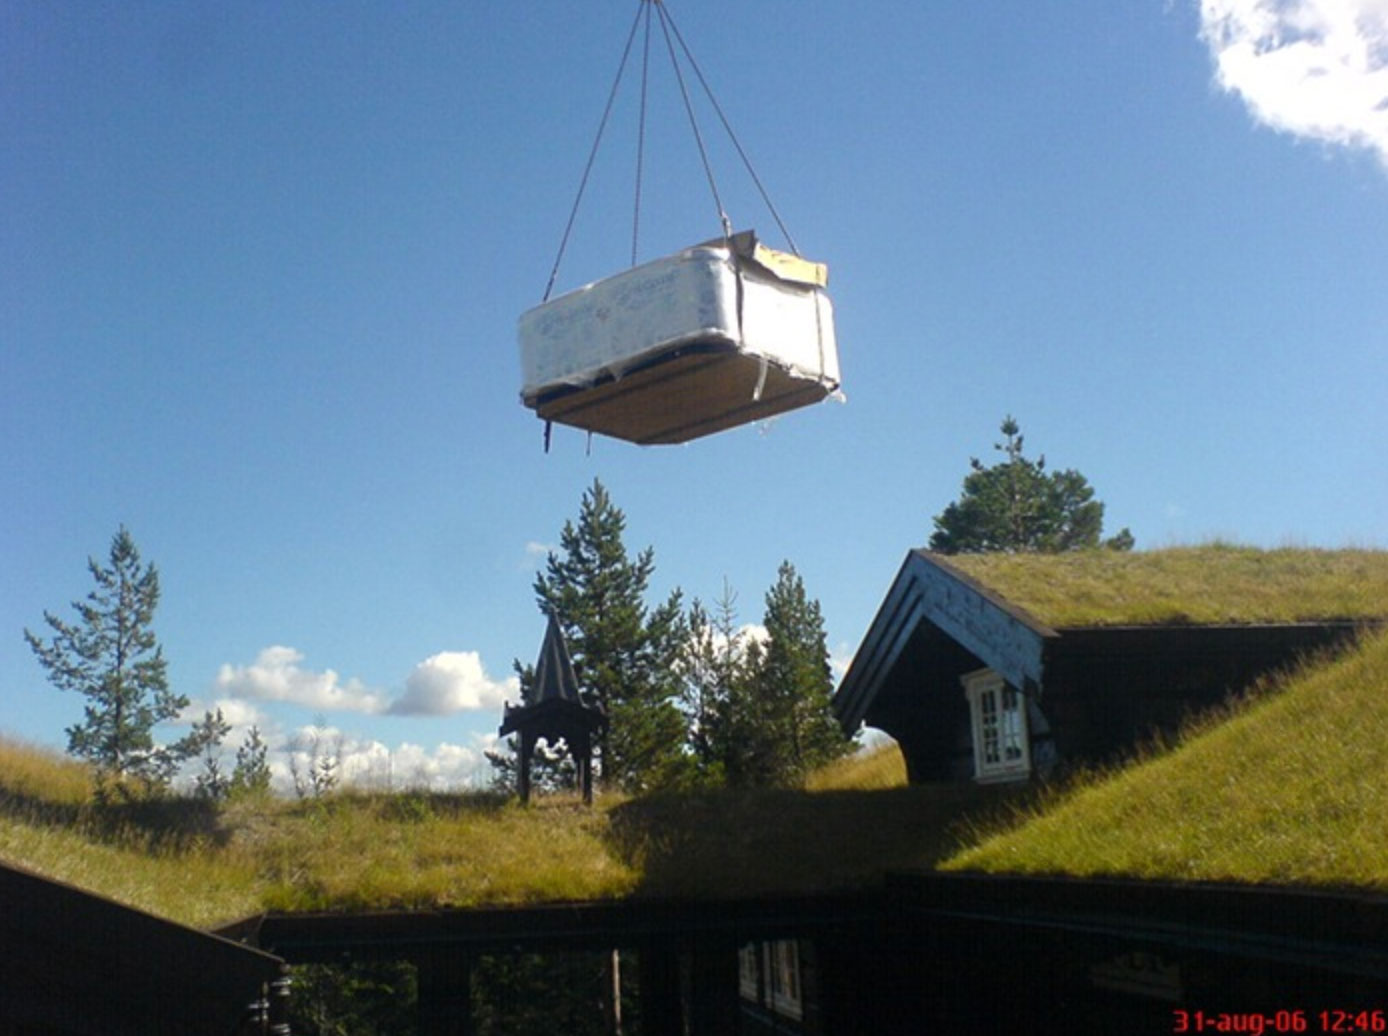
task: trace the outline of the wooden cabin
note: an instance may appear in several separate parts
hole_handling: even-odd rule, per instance
[[[5,862],[0,865],[0,1032],[84,1036],[245,1034],[287,1032],[287,988],[282,959],[228,938],[180,925]]]
[[[1366,551],[1269,551],[1213,547],[1134,553],[1099,551],[1068,555],[981,555],[945,557],[922,550],[909,551],[833,699],[835,714],[850,735],[864,725],[889,733],[901,747],[911,781],[1016,781],[1049,774],[1061,766],[1098,762],[1126,754],[1154,733],[1173,731],[1186,718],[1248,688],[1261,678],[1344,641],[1366,624],[1381,624],[1388,613],[1388,553]]]

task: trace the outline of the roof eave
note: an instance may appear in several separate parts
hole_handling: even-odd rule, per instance
[[[1045,645],[1059,637],[1058,632],[936,555],[922,549],[910,550],[835,695],[834,710],[845,731],[854,732],[863,721],[877,693],[921,621],[930,621],[1018,688],[1041,685]]]

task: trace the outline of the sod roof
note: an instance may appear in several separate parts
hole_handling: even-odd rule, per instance
[[[1128,766],[1083,777],[1038,806],[1018,813],[1011,829],[981,840],[946,863],[945,869],[1161,879],[1314,885],[1388,889],[1388,791],[1380,778],[1388,764],[1388,636],[1388,630],[1363,635],[1339,656],[1312,659],[1300,670],[1279,678],[1248,700],[1200,720],[1170,750],[1153,747]]]
[[[1287,548],[1270,550],[1218,544],[1132,552],[1101,550],[1056,554],[991,554],[930,556],[961,572],[1053,628],[1124,625],[1207,624],[1256,624],[1388,619],[1388,550]]]

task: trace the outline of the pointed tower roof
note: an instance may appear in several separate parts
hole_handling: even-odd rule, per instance
[[[569,737],[575,729],[595,730],[606,726],[606,718],[601,708],[583,700],[572,661],[555,613],[549,608],[547,629],[535,667],[535,680],[529,699],[517,706],[506,705],[499,733],[504,736],[527,727],[537,732],[538,736],[555,739]]]
[[[563,741],[574,760],[584,801],[591,804],[593,784],[593,737],[608,726],[603,708],[583,701],[574,668],[554,610],[549,608],[547,629],[536,664],[534,682],[528,701],[518,706],[505,705],[499,736],[520,735],[519,754],[517,762],[517,788],[522,802],[529,801],[531,760],[537,740],[542,738],[553,746]]]
[[[535,669],[535,685],[531,703],[537,705],[548,701],[559,700],[582,704],[577,680],[565,640],[553,609],[549,609],[547,628]]]

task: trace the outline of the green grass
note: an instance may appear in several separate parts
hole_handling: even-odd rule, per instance
[[[956,555],[942,559],[1053,627],[1195,623],[1267,623],[1388,617],[1388,551],[1291,548],[1266,551],[1254,548],[1213,544],[1135,552],[1097,550],[1055,555],[1023,554]]]
[[[714,792],[632,800],[612,812],[614,844],[640,873],[639,895],[702,898],[801,894],[867,888],[880,883],[886,872],[934,867],[961,847],[965,817],[991,814],[1029,790],[954,784],[853,791],[796,791]]]
[[[1382,888],[1388,887],[1388,700],[1388,632],[1369,635],[1337,659],[1308,667],[1273,684],[1230,715],[1208,719],[1170,751],[1079,782],[1047,805],[1019,814],[1014,826],[947,860],[944,869]]]
[[[187,804],[135,803],[105,809],[92,800],[93,775],[85,766],[22,743],[0,738],[0,859],[154,913],[200,926],[254,912],[260,893],[253,873],[232,853],[213,848],[203,812]]]
[[[0,859],[129,905],[189,924],[207,926],[266,910],[335,910],[435,907],[603,898],[626,894],[637,884],[635,874],[608,848],[606,812],[581,809],[572,801],[548,800],[528,810],[486,793],[454,795],[365,795],[346,793],[305,803],[268,798],[237,802],[218,811],[197,800],[178,797],[104,805],[91,798],[92,777],[87,768],[22,744],[0,740]]]
[[[591,810],[565,798],[543,798],[527,809],[493,794],[342,793],[304,802],[266,798],[213,809],[193,799],[165,799],[114,806],[93,801],[86,768],[23,745],[0,740],[0,858],[184,923],[207,926],[264,911],[420,909],[634,897],[717,897],[810,893],[872,886],[893,870],[929,868],[1388,888],[1388,671],[1388,632],[1366,633],[1353,647],[1262,688],[1253,699],[1192,729],[1170,750],[1154,749],[1128,767],[1087,777],[1060,791],[954,784],[906,788],[900,753],[893,748],[847,758],[813,776],[804,790],[693,793],[633,799],[602,797]]]
[[[906,788],[900,754],[892,748],[844,760],[812,780],[816,790],[693,793],[629,800],[613,795],[586,809],[570,798],[541,798],[528,809],[493,794],[344,793],[305,802],[270,799],[236,802],[217,811],[185,798],[110,807],[90,800],[86,770],[35,750],[0,743],[0,857],[123,902],[191,924],[208,925],[265,910],[314,911],[439,908],[647,896],[725,897],[812,892],[872,885],[889,869],[930,866],[958,847],[958,820],[964,813],[991,808],[1010,793],[967,786]]]

